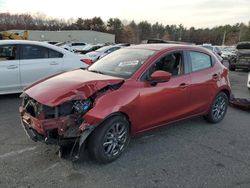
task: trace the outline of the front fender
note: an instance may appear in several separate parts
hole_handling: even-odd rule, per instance
[[[120,90],[113,91],[105,94],[97,98],[95,102],[94,107],[85,114],[84,117],[85,122],[92,125],[98,125],[103,121],[109,116],[114,113],[119,112],[123,113],[127,115],[132,125],[137,124],[136,117],[138,117],[137,110],[136,111],[138,101],[139,93],[137,89],[132,90],[128,92],[126,92],[122,89],[118,89]]]

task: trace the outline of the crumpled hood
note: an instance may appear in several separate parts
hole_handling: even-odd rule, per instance
[[[25,93],[40,103],[49,106],[53,107],[63,103],[70,100],[77,100],[86,99],[93,94],[99,90],[105,87],[105,86],[119,83],[123,81],[123,79],[106,75],[103,75],[79,69],[73,71],[62,73],[37,82],[33,84],[25,89]]]

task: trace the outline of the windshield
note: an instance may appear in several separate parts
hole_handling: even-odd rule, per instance
[[[134,72],[136,72],[147,59],[155,53],[156,52],[152,50],[140,49],[128,49],[124,48],[126,49],[121,49],[114,52],[102,58],[87,69],[90,71],[108,75],[125,78],[128,78],[132,76]]]

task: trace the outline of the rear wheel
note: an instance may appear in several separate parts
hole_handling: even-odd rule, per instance
[[[224,117],[226,113],[228,106],[228,97],[224,92],[220,92],[215,98],[208,114],[208,115],[205,116],[205,119],[209,122],[213,123],[217,123],[221,121]]]
[[[119,115],[111,117],[102,124],[98,126],[90,136],[88,144],[88,149],[92,157],[96,159],[98,162],[102,163],[106,163],[111,162],[118,158],[126,148],[128,144],[130,139],[129,128],[129,124],[125,117]]]

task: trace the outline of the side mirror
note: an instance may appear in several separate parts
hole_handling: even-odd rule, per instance
[[[151,85],[155,86],[157,83],[168,82],[170,79],[172,75],[171,73],[164,71],[158,70],[154,72],[153,72],[150,77],[150,79]]]

